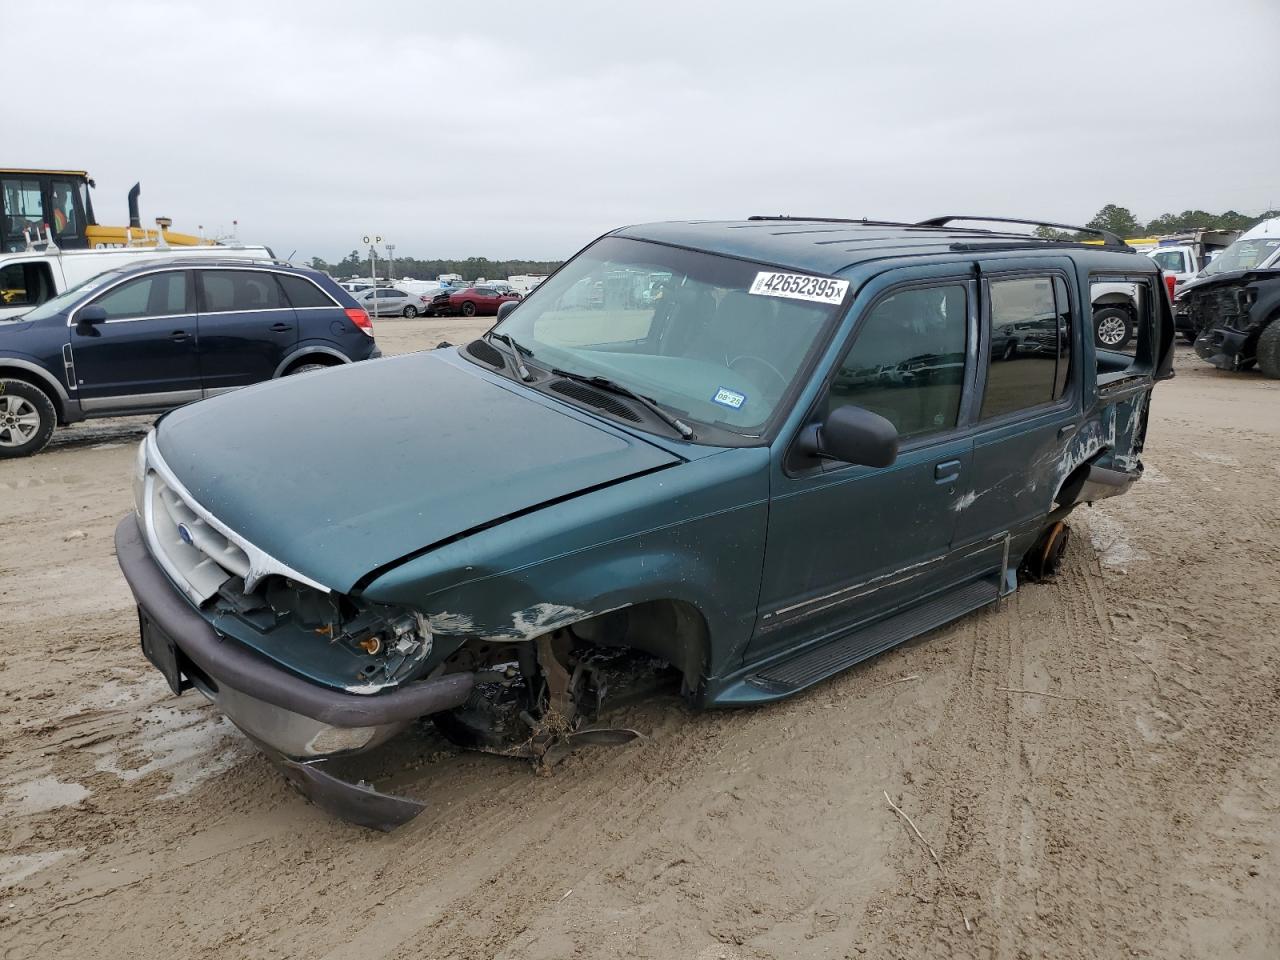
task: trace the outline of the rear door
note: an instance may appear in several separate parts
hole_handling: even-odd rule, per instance
[[[155,408],[183,403],[200,398],[197,328],[190,271],[173,269],[144,274],[121,282],[81,305],[70,317],[69,337],[80,399],[86,411],[114,408]],[[107,315],[106,321],[90,325],[78,321],[77,315],[88,305],[101,306]]]
[[[272,378],[299,338],[296,316],[273,271],[263,269],[206,268],[196,271],[199,302],[200,371],[204,394],[208,396]]]
[[[982,262],[979,288],[981,329],[972,470],[961,491],[955,540],[959,553],[967,546],[976,547],[970,564],[987,565],[992,557],[976,554],[976,548],[1008,542],[1043,522],[1053,503],[1062,464],[1076,442],[1080,419],[1079,377],[1072,367],[1072,344],[1080,339],[1072,316],[1078,316],[1076,284],[1070,260],[1059,258],[1037,258],[1011,268],[1008,261]]]
[[[298,324],[298,341],[341,341],[353,331],[353,325],[343,309],[331,295],[308,277],[279,272],[276,276],[293,308]]]
[[[386,291],[387,297],[387,301],[385,311],[388,315],[399,315],[411,302],[409,295],[403,290],[397,288]]]

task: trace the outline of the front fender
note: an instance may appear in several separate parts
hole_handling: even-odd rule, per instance
[[[367,599],[411,606],[426,615],[434,633],[509,642],[526,641],[548,631],[616,609],[655,600],[678,600],[699,610],[709,634],[705,669],[714,677],[739,661],[754,627],[764,551],[768,503],[768,449],[748,448],[727,451],[614,485],[502,523],[401,565],[378,578],[363,592]]]

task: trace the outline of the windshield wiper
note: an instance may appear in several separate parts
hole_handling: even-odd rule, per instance
[[[581,374],[554,367],[551,372],[555,375],[587,384],[628,398],[638,403],[668,424],[685,439],[694,439],[694,432],[686,423],[669,413],[652,399],[639,394],[612,380],[601,376]]]
[[[508,358],[513,362],[515,370],[522,381],[527,382],[532,380],[533,376],[521,359],[521,354],[532,357],[533,352],[516,341],[505,333],[490,331],[484,335],[490,340],[496,340],[507,345],[510,351],[503,351]]]

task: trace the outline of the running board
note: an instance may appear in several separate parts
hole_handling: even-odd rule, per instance
[[[925,603],[855,630],[837,639],[807,650],[795,657],[769,666],[748,678],[747,682],[772,693],[781,694],[797,691],[923,633],[936,628],[998,599],[1000,590],[992,578],[984,578],[946,592]]]

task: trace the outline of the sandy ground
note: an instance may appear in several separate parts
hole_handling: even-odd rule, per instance
[[[1180,346],[1177,379],[1156,389],[1144,480],[1129,496],[1077,513],[1066,573],[774,707],[694,715],[672,698],[634,707],[624,719],[649,735],[628,749],[585,751],[541,779],[520,762],[456,752],[425,730],[378,762],[380,782],[429,801],[429,810],[401,831],[383,836],[335,822],[308,805],[193,692],[175,700],[138,651],[133,608],[112,556],[111,531],[129,505],[130,458],[147,420],[104,421],[63,431],[45,454],[0,468],[0,957],[475,958],[1039,957],[1274,958],[1280,954],[1280,471],[1280,383],[1213,371]],[[378,323],[387,353],[458,341],[487,324],[437,320]],[[938,852],[945,875],[884,799],[887,791]]]

